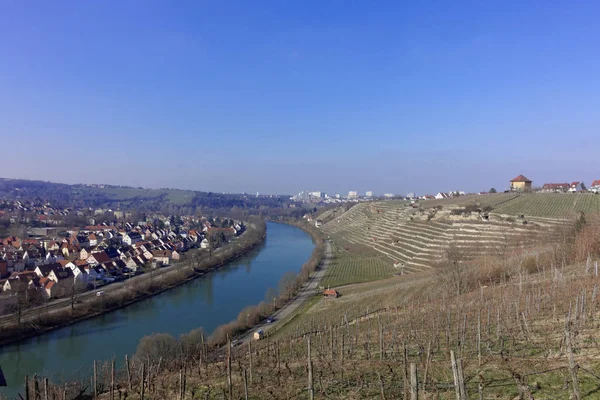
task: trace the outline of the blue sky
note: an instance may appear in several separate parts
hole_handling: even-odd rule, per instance
[[[372,190],[378,193],[426,193],[455,189],[474,191],[506,188],[510,179],[522,172],[536,183],[600,179],[597,150],[600,145],[600,28],[597,22],[600,6],[597,2],[442,1],[438,2],[259,1],[229,2],[179,1],[5,1],[0,2],[0,139],[3,176],[76,183],[104,183],[233,192],[293,193],[303,189],[339,192]]]

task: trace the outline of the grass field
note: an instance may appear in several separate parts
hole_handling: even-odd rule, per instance
[[[379,256],[363,257],[359,256],[343,255],[337,253],[334,259],[329,267],[325,276],[322,281],[321,285],[327,287],[337,287],[354,283],[367,282],[386,278],[392,276],[396,271],[391,260],[387,257]]]

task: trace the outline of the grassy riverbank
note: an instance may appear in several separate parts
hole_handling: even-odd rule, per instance
[[[31,316],[23,317],[19,325],[16,320],[5,324],[0,331],[0,345],[15,343],[56,329],[119,309],[166,291],[202,276],[219,268],[230,261],[245,254],[265,239],[266,235],[266,224],[261,220],[256,219],[247,224],[248,228],[238,239],[204,257],[194,257],[180,262],[172,266],[133,278],[120,285],[110,285],[104,288],[104,293],[100,298],[92,293],[86,293],[79,296],[79,300],[72,303],[71,301],[62,302],[56,306],[41,307],[35,310],[36,314]]]

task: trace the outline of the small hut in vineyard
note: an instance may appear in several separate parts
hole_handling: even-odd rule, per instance
[[[328,289],[324,291],[323,294],[325,298],[335,298],[339,297],[339,292],[338,292],[334,289]]]

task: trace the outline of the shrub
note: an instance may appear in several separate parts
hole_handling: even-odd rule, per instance
[[[175,359],[178,355],[178,342],[172,335],[164,333],[156,334],[143,337],[140,341],[136,350],[136,357],[142,360],[149,360],[152,362],[158,362],[161,358],[165,361],[170,361]]]

